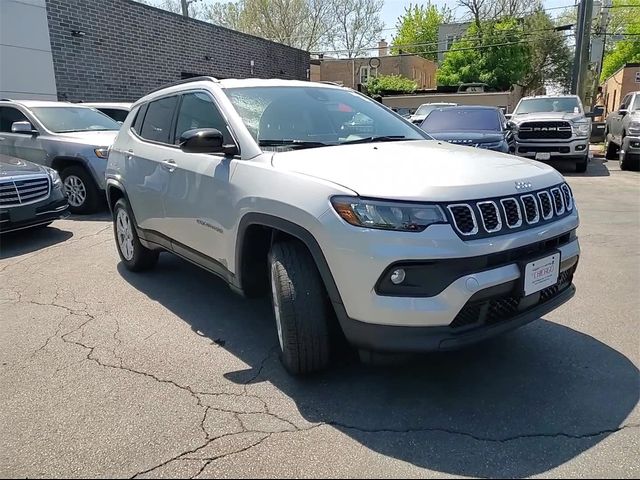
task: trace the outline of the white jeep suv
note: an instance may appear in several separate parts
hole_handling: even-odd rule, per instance
[[[129,270],[140,270],[154,266],[161,250],[172,252],[225,279],[234,291],[248,295],[271,291],[282,361],[291,373],[306,373],[326,367],[335,338],[342,335],[368,359],[376,352],[410,352],[454,349],[526,324],[561,305],[574,295],[573,276],[580,255],[576,231],[579,221],[571,190],[557,171],[541,163],[509,155],[438,142],[384,106],[352,90],[327,84],[277,80],[221,80],[201,76],[154,91],[134,104],[110,152],[107,169],[107,191],[120,258]]]

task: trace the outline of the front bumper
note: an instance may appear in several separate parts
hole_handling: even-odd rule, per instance
[[[572,214],[552,223],[510,234],[470,241],[462,241],[448,225],[433,225],[420,234],[349,228],[349,234],[345,234],[344,227],[331,211],[323,214],[324,233],[317,232],[318,236],[329,235],[326,239],[318,239],[322,245],[331,242],[331,248],[323,248],[328,265],[340,295],[339,299],[332,298],[342,328],[348,340],[354,345],[374,350],[409,351],[437,350],[487,337],[539,317],[570,298],[571,279],[580,254],[580,247],[574,232],[579,222],[575,208]],[[537,293],[525,298],[516,297],[523,263],[557,251],[561,254],[564,283],[557,286],[552,295],[545,293],[545,302],[534,301]],[[383,294],[379,289],[379,278],[394,264],[418,263],[434,269],[421,278],[432,278],[433,285],[418,295]],[[485,318],[475,309],[480,302],[502,301],[516,308],[503,318]],[[442,270],[442,265],[456,268],[455,274]]]
[[[554,141],[537,141],[521,140],[516,138],[515,153],[519,156],[527,158],[535,159],[537,153],[548,153],[552,160],[572,160],[581,159],[588,155],[589,147],[589,138],[583,138],[564,141],[560,140]]]
[[[0,233],[8,233],[8,232],[30,228],[49,223],[57,219],[69,216],[67,199],[63,195],[60,190],[53,190],[51,195],[46,199],[40,202],[28,205],[6,208],[0,208]]]

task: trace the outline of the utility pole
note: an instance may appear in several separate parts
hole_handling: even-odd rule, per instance
[[[190,2],[187,0],[181,0],[182,15],[186,17],[189,17],[189,13],[188,9],[189,5]]]
[[[593,10],[593,0],[581,0],[578,11],[578,19],[576,35],[576,41],[572,82],[571,89],[571,93],[580,96],[583,101],[585,101],[586,85],[590,55],[591,26]]]

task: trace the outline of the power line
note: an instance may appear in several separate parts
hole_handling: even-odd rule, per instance
[[[469,47],[460,47],[442,50],[437,50],[422,52],[418,52],[422,55],[429,54],[445,53],[457,51],[475,50],[482,49],[505,46],[510,46],[522,44],[535,42],[537,39],[530,39],[528,40],[519,40],[517,41],[475,46]],[[417,54],[409,52],[410,53],[402,53],[394,56],[413,56]],[[349,53],[349,50],[336,50],[331,53]],[[563,35],[562,38],[568,38],[573,37],[573,33],[569,35]],[[377,47],[370,48],[364,48],[360,50],[371,50],[379,48]],[[312,54],[324,53],[328,53],[326,52],[315,52]]]

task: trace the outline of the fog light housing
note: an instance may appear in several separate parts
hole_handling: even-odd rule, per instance
[[[630,144],[631,147],[634,148],[640,148],[640,141],[632,141]]]
[[[399,284],[403,283],[406,277],[406,273],[404,269],[400,268],[392,271],[390,278],[391,282],[395,285],[399,285]]]
[[[577,145],[575,149],[577,150],[575,151],[580,151],[585,150],[586,146],[587,145]]]

